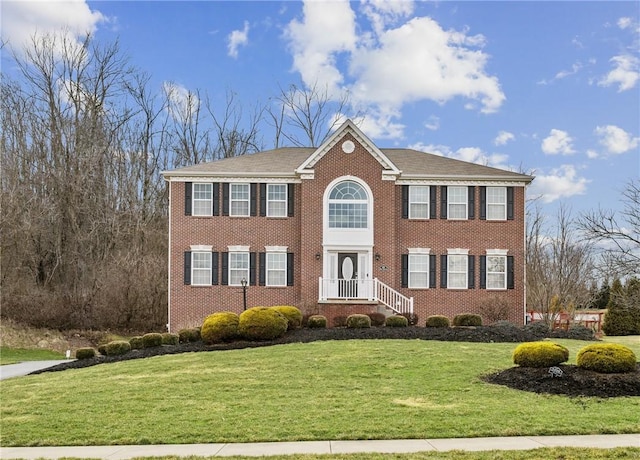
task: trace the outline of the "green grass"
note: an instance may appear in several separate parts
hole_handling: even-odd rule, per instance
[[[613,433],[640,433],[640,397],[602,399],[539,395],[484,383],[478,376],[512,366],[511,357],[515,344],[486,344],[408,340],[363,340],[292,344],[253,349],[173,355],[101,365],[83,369],[25,377],[0,382],[2,396],[0,442],[2,446],[238,442],[357,439],[422,438]],[[570,349],[573,364],[578,350],[590,342],[557,340]],[[632,346],[640,356],[640,344]]]
[[[61,353],[49,350],[39,349],[21,349],[5,347],[0,347],[0,365],[12,364],[25,361],[54,360],[65,359],[65,356]]]

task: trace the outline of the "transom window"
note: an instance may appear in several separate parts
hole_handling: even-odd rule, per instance
[[[410,288],[429,288],[429,254],[409,254],[408,286]]]
[[[287,184],[267,184],[267,217],[287,217]]]
[[[249,281],[249,252],[229,252],[229,285],[240,286],[242,279]]]
[[[506,220],[506,207],[507,209],[506,200],[507,202],[506,193],[506,187],[487,187],[486,190],[487,220]]]
[[[287,253],[266,253],[266,286],[286,286]]]
[[[468,264],[468,255],[455,255],[449,254],[447,258],[448,269],[447,274],[448,278],[447,283],[447,287],[451,289],[466,289],[468,280],[467,274]]]
[[[368,228],[368,199],[367,194],[363,187],[354,181],[344,181],[337,184],[331,191],[329,197],[329,228]]]
[[[467,219],[468,188],[464,186],[449,186],[447,189],[448,213],[448,219]]]
[[[486,258],[486,285],[487,289],[506,289],[507,276],[506,265],[506,256],[498,255],[488,255]]]
[[[192,215],[197,216],[212,216],[212,205],[213,201],[212,192],[212,183],[193,183],[193,210]]]
[[[230,216],[249,216],[249,207],[250,191],[249,184],[230,184]]]
[[[409,219],[429,219],[429,202],[430,186],[409,186]]]
[[[191,252],[192,262],[191,285],[211,285],[212,283],[211,277],[212,277],[212,252]]]

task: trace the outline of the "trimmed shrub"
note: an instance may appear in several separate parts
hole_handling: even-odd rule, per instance
[[[162,334],[158,333],[148,333],[142,336],[144,348],[148,348],[157,347],[162,345]]]
[[[129,342],[124,340],[117,340],[107,343],[105,346],[105,351],[107,356],[113,356],[122,355],[127,353],[131,350],[131,346]]]
[[[538,338],[544,338],[548,336],[551,330],[549,324],[543,321],[534,321],[524,326],[524,330],[532,334]]]
[[[450,326],[450,323],[448,317],[441,315],[434,315],[427,317],[427,318],[425,326],[428,327],[434,327],[445,328]]]
[[[133,349],[140,349],[144,348],[144,345],[143,340],[141,336],[134,336],[136,337],[132,337],[129,341],[132,350]]]
[[[401,316],[405,317],[408,321],[408,325],[410,326],[414,326],[418,324],[419,317],[417,314],[413,313],[402,313]]]
[[[567,332],[569,339],[582,340],[589,341],[587,340],[592,340],[595,338],[595,334],[593,330],[580,324],[575,324],[570,326]]]
[[[577,365],[581,368],[601,373],[618,373],[633,372],[637,369],[636,357],[633,351],[629,348],[620,344],[606,343],[597,343],[585,347],[580,350],[577,355]]]
[[[376,327],[384,326],[385,325],[386,317],[383,313],[377,312],[372,312],[367,314],[369,317],[371,321],[371,326]]]
[[[303,318],[302,312],[295,306],[274,306],[276,307],[271,307],[284,316],[288,321],[288,330],[296,329],[301,327]]]
[[[387,317],[385,321],[385,326],[388,327],[407,327],[408,325],[408,320],[405,316],[397,315],[392,315],[388,317]]]
[[[347,323],[347,316],[340,315],[338,316],[333,317],[333,326],[336,327],[346,327]]]
[[[204,321],[200,331],[200,337],[204,343],[211,344],[230,341],[238,337],[239,316],[235,313],[231,312],[218,312],[208,316]]]
[[[459,314],[454,317],[453,322],[453,326],[472,326],[476,327],[482,325],[482,320],[480,315],[468,313],[463,314]]]
[[[170,333],[166,332],[168,333],[162,333],[162,344],[165,345],[178,345],[179,343],[179,336],[176,334]]]
[[[247,340],[253,340],[257,341],[266,340],[272,340],[281,337],[287,331],[288,323],[287,319],[275,309],[267,307],[254,307],[245,311],[239,316],[238,333]]]
[[[347,317],[346,324],[347,328],[371,328],[371,320],[369,316],[365,314],[352,314]]]
[[[567,361],[569,357],[569,350],[563,346],[552,342],[544,341],[528,342],[518,345],[513,352],[513,360],[515,364],[524,367],[538,368],[555,366]]]
[[[327,326],[327,319],[325,316],[319,315],[312,315],[308,318],[307,323],[307,327],[310,328],[326,328]]]
[[[178,333],[180,343],[186,343],[197,342],[201,340],[201,335],[200,328],[187,328],[185,329],[181,329]]]
[[[100,344],[97,349],[98,349],[98,351],[101,355],[106,356],[107,352],[106,351],[106,344]]]
[[[75,356],[76,354],[76,359],[80,360],[85,359],[89,359],[95,357],[96,353],[94,348],[89,347],[85,347],[83,348],[78,348],[76,351]]]

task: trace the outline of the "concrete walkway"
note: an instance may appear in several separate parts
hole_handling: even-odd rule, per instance
[[[70,360],[49,360],[45,361],[27,361],[19,363],[0,366],[0,380],[27,375],[32,372],[54,366],[68,361]]]
[[[640,447],[640,434],[626,434],[622,435],[543,436],[472,438],[393,440],[331,441],[286,442],[260,443],[169,445],[92,446],[72,447],[0,447],[0,459],[21,459],[56,459],[64,457],[114,459],[131,459],[135,457],[160,456],[192,456],[223,457],[236,455],[241,456],[260,456],[298,454],[337,454],[374,452],[383,453],[404,453],[457,450],[472,451],[495,450],[525,450],[546,447],[583,447],[602,448],[625,447]]]

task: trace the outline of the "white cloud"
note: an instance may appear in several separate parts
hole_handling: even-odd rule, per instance
[[[400,19],[409,16],[413,11],[413,1],[366,0],[363,0],[361,9],[370,21],[376,34],[380,35],[388,25],[396,23]]]
[[[634,21],[631,17],[622,17],[618,19],[617,24],[619,28],[623,30],[633,25]]]
[[[227,38],[228,44],[228,54],[230,57],[237,58],[238,56],[238,48],[241,46],[246,46],[248,42],[249,24],[246,20],[244,23],[244,28],[241,30],[235,30],[230,33]]]
[[[424,126],[428,129],[434,131],[438,130],[440,127],[440,121],[439,117],[432,115],[432,117],[431,115],[427,121],[426,121]]]
[[[569,155],[575,153],[572,143],[573,139],[564,131],[556,129],[551,129],[549,136],[542,141],[542,151],[546,154],[554,154]]]
[[[640,143],[640,137],[634,137],[621,128],[614,125],[597,126],[594,133],[600,137],[599,143],[606,148],[607,152],[611,154],[621,154],[636,148]]]
[[[41,37],[45,35],[59,36],[62,32],[75,39],[80,38],[86,34],[95,32],[100,23],[109,22],[109,19],[97,10],[92,10],[85,0],[68,0],[64,1],[12,1],[2,2],[2,21],[1,34],[2,40],[7,42],[17,53],[21,54],[25,48],[30,46],[33,37]]]
[[[496,153],[488,154],[478,147],[463,147],[454,151],[448,146],[442,145],[426,144],[419,142],[414,144],[409,145],[408,148],[437,155],[456,159],[468,162],[509,170],[510,169],[507,163],[508,159],[508,155]]]
[[[567,77],[575,74],[580,71],[583,67],[583,65],[581,62],[577,62],[572,65],[572,66],[571,70],[563,70],[559,72],[555,75],[554,79],[563,79]]]
[[[500,131],[497,136],[494,140],[494,144],[498,146],[504,145],[508,143],[510,141],[514,140],[515,138],[514,134],[506,131]]]
[[[162,87],[169,100],[169,104],[167,109],[173,118],[183,123],[189,123],[201,103],[197,95],[181,85],[173,82],[164,82]]]
[[[599,86],[607,86],[618,85],[618,92],[629,90],[635,87],[636,84],[640,78],[640,60],[636,57],[629,54],[625,54],[612,57],[610,60],[615,68],[597,82]]]
[[[595,159],[599,157],[599,155],[597,151],[590,149],[588,149],[586,153],[587,157],[590,159]]]
[[[583,177],[578,177],[576,169],[573,165],[563,165],[558,168],[552,170],[547,174],[537,174],[535,179],[530,187],[529,196],[534,198],[538,197],[545,203],[550,203],[556,200],[586,193],[586,186],[590,181]]]

